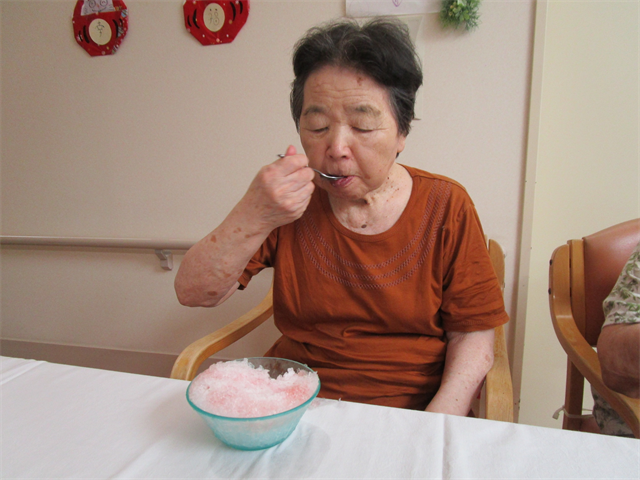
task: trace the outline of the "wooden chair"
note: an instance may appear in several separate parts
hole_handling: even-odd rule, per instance
[[[585,378],[610,404],[631,428],[636,438],[640,438],[640,427],[639,423],[640,401],[618,393],[605,386],[602,379],[599,358],[593,348],[596,344],[604,321],[603,302],[613,288],[626,262],[640,239],[640,218],[616,225],[578,240],[570,240],[552,253],[549,274],[549,298],[552,321],[557,336],[568,357],[563,425],[563,429],[580,430],[582,423],[582,404]]]
[[[218,330],[196,341],[184,349],[175,362],[171,375],[174,379],[192,380],[203,362],[214,354],[238,340],[272,316],[273,310],[273,298],[271,288],[262,301],[250,311]],[[504,330],[502,326],[496,328],[494,346],[494,364],[487,376],[481,397],[483,402],[474,409],[476,415],[480,413],[484,418],[509,422],[513,422],[513,391]],[[488,240],[489,253],[501,287],[504,291],[504,254],[500,245],[495,240]]]

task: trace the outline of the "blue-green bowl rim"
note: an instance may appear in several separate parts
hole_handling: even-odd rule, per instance
[[[208,417],[229,421],[236,421],[240,422],[272,419],[289,414],[297,410],[304,408],[314,400],[320,391],[320,380],[318,377],[318,385],[316,391],[310,397],[310,398],[301,404],[291,409],[279,413],[266,416],[256,417],[230,417],[217,415],[202,409],[192,402],[189,397],[189,391],[193,382],[193,379],[190,383],[186,391],[186,398],[191,407],[197,412]],[[231,360],[232,361],[241,361],[246,360],[250,361],[254,359],[267,359],[280,360],[296,364],[302,367],[306,370],[316,373],[316,372],[306,365],[296,361],[288,359],[276,357],[246,357],[241,359]]]

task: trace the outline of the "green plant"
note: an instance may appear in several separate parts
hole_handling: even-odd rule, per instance
[[[457,28],[464,24],[466,31],[472,30],[478,26],[479,22],[479,15],[478,11],[481,0],[443,0],[440,15],[441,24],[445,27],[450,27]]]

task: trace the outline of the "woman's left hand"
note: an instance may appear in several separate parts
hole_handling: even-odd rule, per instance
[[[448,343],[443,374],[440,388],[425,411],[465,416],[469,414],[473,400],[477,397],[486,376],[493,364],[494,353],[494,329],[475,331],[476,332],[446,332]]]

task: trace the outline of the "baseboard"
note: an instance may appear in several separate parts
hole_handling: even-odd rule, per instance
[[[13,340],[0,340],[0,355],[10,357],[22,358],[46,361],[56,363],[108,370],[162,377],[169,377],[177,355],[152,353],[99,348],[75,346]],[[214,360],[207,360],[200,369],[208,367]]]

